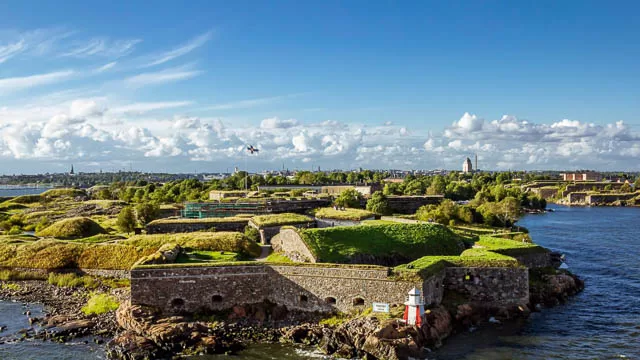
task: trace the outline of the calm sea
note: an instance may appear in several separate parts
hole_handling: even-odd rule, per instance
[[[578,208],[554,207],[557,212],[540,215],[528,215],[519,222],[528,228],[537,243],[565,254],[569,268],[586,279],[586,289],[566,304],[534,314],[520,327],[495,325],[453,337],[441,349],[429,355],[429,359],[448,360],[457,359],[480,360],[509,359],[640,359],[640,240],[640,208]],[[98,348],[85,344],[64,345],[36,342],[24,342],[12,345],[0,344],[0,359],[98,359],[104,357]],[[312,351],[274,345],[259,345],[251,348],[238,356],[230,357],[238,360],[261,359],[281,359],[285,360],[323,358]],[[0,303],[0,325],[8,324],[13,327],[1,335],[26,326],[26,316],[20,315],[23,310],[21,304]],[[229,359],[229,356],[208,356],[199,359]]]

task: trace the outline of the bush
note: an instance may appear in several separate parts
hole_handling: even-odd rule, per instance
[[[15,225],[10,228],[10,230],[6,233],[9,235],[18,235],[22,233],[23,232],[19,225]]]
[[[137,219],[139,223],[143,226],[159,217],[160,209],[158,205],[151,203],[140,203],[135,206],[135,214]]]
[[[98,224],[89,218],[83,217],[78,217],[76,218],[72,218],[60,220],[38,232],[37,235],[43,237],[53,237],[63,239],[67,239],[88,237],[107,232]]]
[[[82,312],[86,315],[97,315],[109,312],[115,310],[119,307],[119,303],[115,297],[107,294],[93,294],[86,304],[82,309]]]
[[[10,270],[0,270],[0,280],[7,281],[13,281],[36,280],[42,280],[46,279],[46,275],[41,273],[33,272],[22,271]]]
[[[253,241],[258,242],[260,241],[260,234],[258,229],[252,226],[248,225],[244,227],[244,233],[247,238]]]

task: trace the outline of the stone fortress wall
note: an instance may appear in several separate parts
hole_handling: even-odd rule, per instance
[[[133,304],[154,306],[169,314],[207,310],[225,310],[234,306],[261,302],[267,300],[291,309],[306,311],[330,312],[338,310],[344,312],[370,306],[374,302],[388,303],[392,306],[402,306],[408,291],[414,287],[421,289],[427,305],[436,305],[441,302],[445,291],[459,292],[473,301],[482,302],[487,306],[519,305],[528,303],[528,273],[526,268],[447,268],[423,281],[398,280],[390,277],[388,268],[345,265],[319,264],[280,265],[259,263],[229,265],[152,268],[136,268],[131,271],[131,299]]]

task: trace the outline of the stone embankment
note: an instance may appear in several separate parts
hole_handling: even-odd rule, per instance
[[[369,358],[399,360],[424,356],[424,348],[438,348],[447,337],[474,326],[495,324],[528,317],[531,310],[539,310],[544,306],[554,306],[582,290],[585,284],[576,276],[564,271],[541,270],[532,271],[530,279],[530,298],[520,305],[512,303],[503,305],[466,299],[455,292],[446,293],[441,305],[428,309],[420,327],[406,325],[399,320],[371,315],[357,315],[337,326],[319,325],[317,314],[291,311],[284,306],[275,305],[268,302],[234,307],[228,311],[219,313],[214,323],[203,322],[180,316],[163,317],[151,309],[124,303],[117,312],[117,321],[124,331],[108,345],[108,354],[115,359],[137,359],[170,357],[176,354],[209,353],[224,353],[233,352],[255,342],[278,342],[303,344],[316,346],[325,354],[345,358]]]

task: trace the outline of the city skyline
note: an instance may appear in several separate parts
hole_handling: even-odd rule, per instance
[[[220,172],[236,166],[254,171],[280,168],[283,161],[290,169],[337,168],[458,169],[465,158],[478,152],[480,167],[489,170],[570,170],[583,169],[633,171],[640,168],[640,132],[637,120],[640,66],[634,61],[640,51],[634,39],[640,27],[633,15],[639,6],[631,1],[603,9],[597,2],[516,4],[467,4],[405,3],[402,7],[360,2],[315,4],[248,2],[194,2],[189,8],[167,3],[153,7],[117,2],[90,6],[81,2],[43,3],[38,13],[18,1],[0,4],[0,161],[4,173],[65,172],[71,163],[87,171],[130,168],[148,172]],[[255,145],[261,153],[246,155],[246,145]]]

